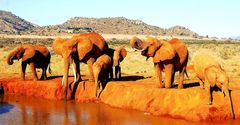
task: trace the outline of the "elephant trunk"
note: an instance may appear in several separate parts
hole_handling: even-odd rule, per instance
[[[17,53],[17,51],[12,51],[12,53],[11,51],[7,57],[7,62],[10,66],[11,65],[13,64],[13,60]]]
[[[226,87],[224,87],[222,88],[228,99],[229,103],[229,108],[233,119],[235,119],[235,115],[232,102],[231,96],[229,92],[229,89]]]
[[[69,67],[70,63],[68,58],[64,58],[64,66],[63,81],[63,88],[64,100],[66,101],[67,100],[68,86],[68,79]]]
[[[142,40],[136,37],[133,37],[130,41],[130,45],[131,47],[136,49],[141,50],[144,48],[144,44]]]
[[[100,74],[101,76],[100,72],[101,74],[101,70],[103,66],[96,62],[93,64],[93,71],[95,82],[95,90],[96,88],[95,93],[95,95],[98,99],[98,92],[99,86],[100,80],[99,82],[99,77],[101,77]]]
[[[120,64],[121,63],[117,60],[113,60],[113,66],[119,66]]]

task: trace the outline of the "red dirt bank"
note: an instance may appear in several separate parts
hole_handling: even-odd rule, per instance
[[[133,109],[151,113],[151,114],[156,115],[170,116],[174,118],[181,118],[189,120],[197,121],[210,120],[220,120],[231,119],[231,117],[227,101],[227,97],[226,99],[221,92],[213,92],[213,105],[206,105],[206,92],[198,87],[193,87],[185,89],[159,89],[153,87],[153,81],[150,79],[143,79],[145,80],[131,81],[117,81],[109,82],[106,87],[102,93],[100,98],[101,102],[102,102],[111,106],[117,107],[125,109]],[[18,94],[43,98],[50,99],[63,99],[61,81],[61,77],[45,81],[33,81],[29,80],[25,81],[20,80],[17,78],[0,78],[0,82],[4,90],[4,94]],[[98,100],[94,97],[95,93],[95,86],[93,82],[84,81],[79,84],[76,90],[75,96],[75,100],[81,102],[92,102]],[[240,90],[234,90],[231,94],[232,96],[235,114],[237,119],[240,119]],[[69,89],[69,98],[73,90],[74,89]]]

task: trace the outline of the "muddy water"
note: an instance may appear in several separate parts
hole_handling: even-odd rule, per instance
[[[58,125],[76,124],[87,125],[147,125],[160,125],[179,124],[186,125],[190,124],[201,125],[212,125],[216,124],[217,125],[221,124],[228,125],[239,124],[240,121],[233,120],[221,122],[212,123],[202,122],[191,122],[183,120],[161,117],[156,117],[151,115],[147,113],[130,110],[124,110],[110,107],[106,105],[99,103],[100,104],[92,103],[77,103],[73,101],[69,101],[65,103],[62,101],[54,101],[39,99],[32,97],[21,96],[13,95],[0,95],[0,125],[31,125],[36,124],[51,125],[49,124]]]

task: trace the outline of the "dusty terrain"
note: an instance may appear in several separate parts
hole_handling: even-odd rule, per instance
[[[233,90],[232,95],[235,113],[237,118],[240,118],[239,100],[240,92],[238,89],[240,88],[240,53],[239,55],[240,47],[238,43],[233,43],[229,44],[225,43],[221,44],[207,43],[198,43],[194,44],[190,43],[188,45],[190,55],[188,73],[191,79],[185,79],[185,89],[179,90],[174,88],[172,89],[160,89],[154,88],[155,77],[153,68],[152,59],[147,60],[137,51],[133,51],[126,42],[118,43],[109,43],[110,47],[114,48],[120,46],[122,46],[126,48],[129,53],[121,65],[124,76],[122,81],[113,81],[108,83],[99,100],[109,105],[122,108],[140,110],[140,111],[149,112],[154,115],[166,115],[171,117],[197,121],[206,120],[220,120],[231,119],[226,98],[219,92],[214,92],[213,106],[205,105],[206,92],[199,88],[198,80],[193,72],[191,68],[192,58],[194,54],[200,51],[208,52],[218,60],[226,71],[230,78],[230,86]],[[10,50],[16,45],[11,46],[2,46],[0,49],[1,56],[0,57],[0,79],[1,85],[4,89],[5,94],[10,93],[34,96],[49,99],[62,99],[61,86],[61,80],[63,63],[61,57],[54,54],[52,54],[51,64],[52,74],[48,74],[51,80],[32,82],[31,72],[27,66],[27,81],[22,81],[19,79],[20,75],[20,61],[15,61],[13,65],[9,66],[6,62],[6,57]],[[73,91],[76,101],[85,102],[93,101],[98,102],[94,96],[94,84],[88,81],[88,72],[86,64],[81,64],[82,69],[81,70],[84,80],[85,81],[80,83],[76,89],[72,86],[69,92],[70,97]],[[177,73],[174,84],[178,84],[178,74]],[[51,46],[48,46],[51,52],[52,52]],[[38,74],[40,75],[41,71],[39,69]],[[77,90],[74,93],[73,90]]]

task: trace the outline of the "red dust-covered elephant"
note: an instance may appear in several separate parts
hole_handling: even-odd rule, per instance
[[[127,55],[127,52],[125,48],[121,47],[115,49],[109,48],[109,49],[107,53],[107,55],[111,57],[112,62],[112,66],[115,67],[115,79],[116,79],[120,80],[121,78],[121,68],[120,64],[124,59]],[[112,72],[110,74],[110,79],[113,79],[113,69]]]
[[[60,38],[55,39],[52,46],[55,53],[60,55],[63,57],[64,63],[63,85],[63,86],[65,97],[64,97],[66,100],[67,96],[68,82],[69,66],[72,62],[73,63],[75,68],[74,68],[76,72],[76,81],[80,81],[82,80],[80,74],[80,62],[83,62],[88,64],[88,66],[90,74],[90,81],[94,81],[93,70],[92,68],[93,64],[97,58],[107,52],[108,48],[108,46],[105,40],[100,34],[93,32],[89,33],[87,33],[75,35],[70,39],[69,40],[65,40]]]
[[[111,57],[105,54],[101,56],[100,56],[93,65],[93,69],[95,81],[96,90],[95,93],[96,97],[99,97],[101,92],[103,91],[103,83],[104,83],[108,82],[109,78],[109,76],[112,72],[112,61]]]
[[[179,71],[180,73],[178,88],[183,88],[184,73],[186,73],[186,68],[188,60],[188,50],[186,44],[182,41],[178,39],[173,39],[169,41],[159,40],[156,38],[150,37],[143,41],[137,37],[133,37],[130,41],[131,48],[135,48],[139,50],[142,50],[141,54],[147,57],[147,59],[152,56],[156,74],[157,86],[158,87],[163,88],[164,86],[162,82],[162,71],[165,71],[165,84],[165,88],[169,88],[172,87],[172,84],[174,80],[174,76],[175,72]]]
[[[203,89],[204,87],[207,92],[207,104],[211,105],[212,103],[212,93],[211,88],[217,87],[217,88],[221,89],[228,99],[229,104],[229,108],[233,119],[235,119],[235,115],[234,113],[232,101],[231,96],[229,90],[229,78],[225,71],[224,71],[219,63],[211,56],[205,53],[200,53],[202,54],[198,54],[193,57],[193,67],[194,71],[199,79],[201,80],[201,84],[200,84]]]
[[[46,80],[47,78],[46,72],[48,65],[49,67],[49,72],[51,72],[51,70],[49,65],[51,56],[49,50],[43,45],[23,45],[21,46],[15,47],[9,54],[7,57],[7,62],[10,66],[11,65],[13,64],[13,60],[17,60],[22,59],[21,68],[21,76],[24,81],[25,79],[25,72],[27,64],[29,64],[32,72],[33,74],[33,78],[34,80],[38,80],[38,77],[36,72],[36,68],[41,68],[42,70],[42,74],[40,79],[42,79]]]

